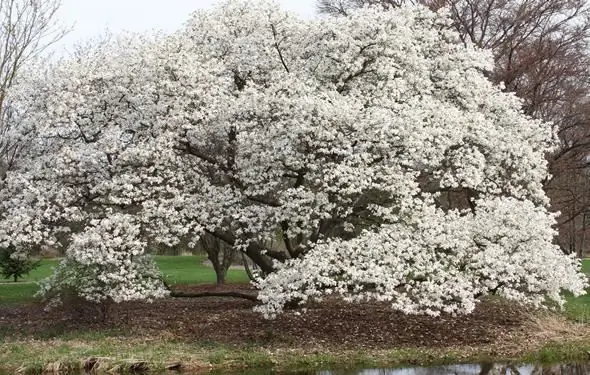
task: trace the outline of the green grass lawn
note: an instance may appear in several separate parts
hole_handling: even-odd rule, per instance
[[[177,284],[212,284],[216,282],[216,278],[214,270],[210,267],[203,265],[205,258],[204,254],[194,256],[156,256],[156,261],[162,272],[167,283],[172,285]],[[12,303],[32,300],[34,295],[38,289],[37,282],[49,276],[59,260],[55,259],[43,259],[40,266],[29,274],[15,283],[10,280],[0,280],[0,303]],[[248,277],[243,269],[232,270],[228,272],[226,279],[227,283],[245,283],[249,281]]]
[[[587,289],[587,294],[579,297],[575,297],[571,296],[566,297],[567,302],[565,308],[565,314],[570,318],[579,322],[586,323],[590,323],[590,288]],[[584,259],[582,262],[582,270],[586,275],[590,276],[590,259]]]
[[[216,283],[216,278],[215,273],[212,267],[205,266],[203,263],[206,257],[201,254],[196,256],[157,256],[156,261],[162,272],[166,281],[170,284],[201,284]],[[229,269],[225,282],[232,283],[244,283],[249,282],[249,278],[243,269]]]

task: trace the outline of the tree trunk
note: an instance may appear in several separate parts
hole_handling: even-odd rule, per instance
[[[266,250],[258,244],[254,243],[250,243],[246,249],[245,253],[261,270],[263,272],[267,274],[271,273],[275,270],[272,259],[267,255],[262,253]],[[214,231],[205,231],[209,234],[219,239],[229,245],[233,247],[236,241],[232,234],[222,232]]]
[[[17,282],[18,278],[17,274],[16,276],[15,274],[13,277],[14,282]]]
[[[226,270],[222,269],[217,270],[217,269],[215,270],[216,274],[216,283],[218,287],[223,285],[225,284]]]
[[[201,236],[201,243],[203,248],[206,252],[216,274],[216,283],[218,287],[225,283],[227,272],[233,261],[235,250],[230,246],[222,242],[222,240],[212,235],[208,235]]]
[[[213,245],[213,247],[210,242],[207,247],[204,248],[208,255],[208,259],[211,263],[216,275],[216,282],[217,286],[223,285],[225,280],[225,273],[221,264],[219,260],[219,248]]]

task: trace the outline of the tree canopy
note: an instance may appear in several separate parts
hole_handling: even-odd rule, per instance
[[[545,189],[551,200],[551,211],[560,212],[557,227],[559,231],[558,242],[566,251],[575,252],[581,257],[587,251],[588,243],[585,239],[588,226],[586,220],[590,205],[589,197],[588,170],[590,115],[589,97],[590,59],[590,4],[584,0],[317,0],[318,11],[333,16],[346,16],[356,8],[379,5],[384,11],[404,5],[419,3],[435,11],[442,8],[448,10],[454,28],[463,42],[491,50],[494,61],[494,69],[488,75],[493,82],[504,85],[506,90],[514,93],[523,100],[523,108],[526,114],[552,122],[557,129],[559,147],[547,155],[551,177],[544,182]]]
[[[35,156],[17,172],[8,175],[8,184],[24,180],[31,188],[0,204],[5,213],[0,229],[0,239],[17,246],[19,241],[51,241],[57,232],[71,236],[65,259],[44,289],[47,294],[67,286],[87,299],[119,301],[162,297],[167,293],[148,255],[151,242],[171,244],[187,238],[191,244],[206,233],[242,251],[261,267],[259,311],[272,318],[288,304],[335,294],[350,300],[376,299],[390,302],[393,308],[410,313],[471,312],[480,297],[493,294],[532,304],[563,303],[561,292],[583,293],[585,278],[578,273],[578,260],[563,254],[553,242],[555,217],[548,211],[543,182],[548,176],[545,154],[556,146],[556,136],[550,125],[524,114],[521,100],[491,83],[485,75],[493,66],[491,54],[470,45],[464,47],[445,13],[437,13],[420,6],[404,6],[386,13],[377,7],[358,10],[343,18],[304,21],[265,1],[228,1],[212,11],[196,12],[183,30],[169,36],[128,36],[95,46],[48,69],[29,74],[19,87],[24,123],[35,128]],[[282,246],[269,246],[278,237]]]

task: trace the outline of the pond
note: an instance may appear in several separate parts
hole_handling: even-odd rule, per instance
[[[314,373],[314,375],[583,375],[590,374],[590,364],[567,364],[545,365],[517,365],[495,364],[467,364],[465,365],[453,365],[427,368],[423,367],[392,369],[369,369],[354,371],[319,371]]]
[[[555,364],[551,365],[531,364],[518,365],[506,364],[471,364],[453,365],[434,367],[420,367],[388,369],[335,370],[312,371],[282,372],[265,371],[241,373],[245,375],[269,375],[273,374],[290,375],[583,375],[590,374],[590,363],[578,364]]]

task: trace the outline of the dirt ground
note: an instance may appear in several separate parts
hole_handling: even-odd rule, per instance
[[[515,338],[529,335],[531,327],[531,314],[517,306],[493,300],[482,302],[473,314],[456,317],[446,315],[436,318],[425,316],[407,316],[389,309],[387,305],[378,303],[350,304],[335,300],[309,306],[305,314],[293,309],[271,321],[252,311],[255,302],[233,298],[207,297],[203,298],[171,298],[150,303],[128,303],[112,306],[106,317],[101,317],[93,307],[45,310],[41,305],[35,304],[9,306],[0,306],[0,332],[9,337],[40,337],[45,338],[79,331],[115,329],[137,337],[153,337],[172,338],[189,342],[212,342],[233,345],[251,345],[279,347],[356,348],[386,349],[397,347],[423,347],[436,348],[462,346],[479,347],[497,343],[518,344]],[[216,290],[213,286],[182,287],[185,292],[198,292]],[[247,285],[238,287],[234,285],[225,288],[233,290],[237,288],[246,293],[253,293]]]

